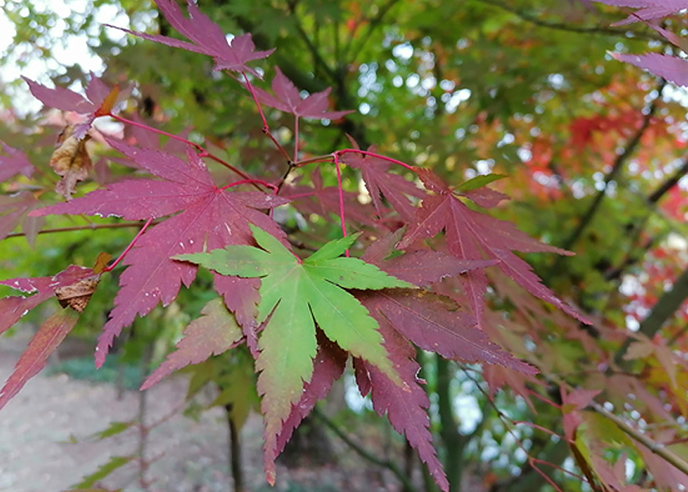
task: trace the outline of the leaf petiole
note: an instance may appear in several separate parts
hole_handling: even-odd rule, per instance
[[[151,216],[146,222],[141,229],[130,243],[115,261],[110,265],[104,268],[102,272],[109,272],[113,270],[121,261],[132,248],[141,235],[143,234],[153,221],[153,219]]]

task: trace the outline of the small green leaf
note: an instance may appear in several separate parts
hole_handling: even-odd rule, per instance
[[[110,458],[108,462],[100,466],[96,472],[83,478],[82,481],[77,484],[72,486],[71,489],[85,489],[91,487],[101,480],[105,478],[114,471],[134,460],[135,456],[114,456]]]
[[[133,420],[130,421],[120,422],[113,422],[105,429],[93,434],[88,438],[98,441],[117,435],[125,431],[137,423]]]
[[[353,235],[334,240],[327,243],[307,259],[308,262],[314,263],[320,260],[332,259],[341,256],[348,249],[349,249],[360,235],[359,233]]]
[[[464,182],[456,188],[456,191],[461,192],[465,192],[472,191],[479,188],[483,187],[495,181],[502,179],[506,177],[505,175],[493,174],[488,174],[486,175],[480,175],[473,178],[469,180]]]

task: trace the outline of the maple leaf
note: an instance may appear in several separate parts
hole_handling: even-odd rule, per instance
[[[418,175],[429,190],[436,194],[423,199],[421,206],[398,247],[403,250],[417,241],[432,237],[445,230],[447,246],[450,253],[458,258],[478,260],[485,258],[499,260],[498,267],[504,273],[535,296],[557,307],[582,322],[589,324],[587,319],[555,296],[553,292],[541,283],[539,277],[532,272],[533,268],[511,251],[529,252],[552,252],[569,256],[571,253],[535,240],[519,230],[511,223],[471,210],[431,171],[419,168]],[[483,297],[488,284],[485,274],[479,270],[475,270],[462,277],[462,282],[468,293],[476,318],[480,324],[484,307]]]
[[[311,380],[317,347],[315,322],[327,337],[343,349],[377,367],[395,383],[402,384],[383,346],[377,323],[355,297],[343,289],[350,288],[364,289],[409,288],[413,285],[391,277],[374,266],[359,259],[339,257],[354,243],[356,235],[329,242],[306,260],[299,260],[278,239],[252,224],[253,235],[261,249],[249,246],[230,246],[207,253],[181,255],[176,258],[200,264],[221,274],[261,279],[259,312],[257,321],[265,324],[259,342],[261,351],[256,363],[257,370],[261,371],[258,381],[259,392],[263,397],[261,408],[265,418],[265,433],[264,456],[267,480],[274,484],[275,474],[274,463],[277,439],[282,430],[284,420],[291,414],[291,407],[301,399],[303,384]]]
[[[49,357],[61,343],[78,321],[78,316],[72,310],[65,310],[54,314],[45,321],[31,340],[27,348],[22,354],[13,371],[0,392],[0,410],[21,390],[28,380],[40,372],[45,366]]]
[[[221,297],[208,302],[201,310],[201,317],[191,322],[184,330],[184,337],[176,345],[177,351],[170,354],[167,358],[142,384],[141,390],[145,390],[151,387],[175,370],[191,364],[197,364],[204,361],[213,355],[220,355],[236,345],[241,338],[243,334],[234,317],[227,309]]]
[[[448,277],[452,277],[464,274],[470,271],[495,265],[499,262],[495,260],[472,260],[460,259],[440,251],[434,251],[423,249],[412,251],[407,250],[402,256],[392,256],[404,233],[404,229],[400,229],[378,239],[367,247],[361,259],[377,266],[382,270],[395,277],[421,287],[440,281]]]
[[[310,380],[305,384],[299,401],[292,406],[290,415],[285,419],[280,433],[277,439],[275,450],[275,455],[280,455],[295,430],[299,425],[310,413],[314,409],[317,402],[324,399],[329,392],[335,380],[339,379],[345,370],[348,353],[326,337],[321,330],[317,328],[317,339],[318,347],[313,366],[313,372]]]
[[[323,91],[311,94],[302,99],[300,92],[296,87],[282,72],[279,67],[276,67],[276,74],[272,81],[271,85],[275,96],[259,88],[255,87],[253,89],[259,101],[269,106],[302,118],[325,119],[335,120],[353,112],[352,110],[344,111],[327,111],[329,104],[328,97],[331,91],[331,87]]]
[[[640,55],[625,54],[613,53],[614,58],[620,61],[632,64],[638,67],[649,71],[658,76],[666,79],[680,86],[688,86],[688,61],[677,57],[656,53],[648,53]]]
[[[0,334],[4,333],[29,311],[55,295],[57,289],[71,286],[86,278],[96,275],[92,269],[74,265],[70,265],[68,268],[52,277],[18,278],[0,281],[1,284],[32,295],[26,297],[14,296],[0,299]]]
[[[75,311],[70,309],[54,314],[45,321],[31,340],[26,350],[21,356],[16,365],[14,370],[0,391],[0,409],[4,407],[10,399],[16,395],[31,377],[35,376],[45,365],[49,357],[60,344],[75,325],[78,317]],[[66,269],[53,277],[21,278],[4,280],[0,283],[14,289],[33,294],[25,297],[15,296],[0,299],[0,334],[7,330],[29,311],[54,296],[62,288],[66,288],[75,284],[86,278],[92,277],[95,273],[92,269],[71,265]]]
[[[379,320],[380,330],[385,340],[385,346],[390,354],[396,370],[409,389],[405,389],[394,383],[376,367],[365,361],[359,365],[359,380],[369,379],[369,383],[364,383],[361,391],[372,389],[371,398],[374,409],[379,416],[387,415],[388,419],[396,431],[405,436],[411,446],[416,449],[421,460],[426,464],[431,475],[442,491],[449,492],[449,485],[441,463],[438,459],[433,444],[432,434],[429,429],[430,421],[427,412],[430,402],[426,393],[420,385],[417,376],[420,370],[419,364],[414,359],[416,349],[386,321]]]
[[[600,3],[615,6],[635,8],[639,9],[625,19],[614,24],[612,24],[617,26],[631,23],[639,21],[646,21],[668,16],[688,8],[688,0],[594,0]]]
[[[384,196],[401,218],[408,222],[412,220],[416,208],[410,200],[409,196],[420,198],[425,197],[425,192],[403,177],[389,172],[392,164],[385,160],[372,156],[353,153],[348,153],[341,156],[341,162],[361,171],[362,177],[378,215],[383,216],[383,206],[381,198]],[[349,138],[354,148],[359,149],[358,145],[350,136]],[[376,146],[371,146],[368,151],[374,151]]]
[[[339,188],[335,186],[324,187],[320,168],[316,168],[311,175],[311,186],[301,185],[284,185],[281,195],[290,199],[302,213],[318,215],[328,220],[339,216]],[[357,223],[374,227],[380,226],[373,217],[372,210],[368,207],[364,206],[358,201],[357,194],[351,192],[343,191],[347,219]]]
[[[91,71],[89,83],[85,89],[86,97],[75,92],[61,87],[49,88],[26,77],[22,77],[27,83],[32,94],[47,106],[66,111],[73,111],[79,114],[87,115],[86,120],[75,127],[73,133],[74,138],[81,140],[86,134],[95,118],[109,114],[116,102],[128,92],[124,90],[121,94],[118,85],[111,89]]]
[[[33,245],[36,235],[43,225],[44,220],[32,217],[26,217],[28,213],[40,204],[32,192],[22,191],[15,195],[7,196],[0,196],[0,240],[5,238],[21,223],[29,243]]]
[[[202,54],[212,56],[215,62],[215,70],[228,70],[236,72],[246,71],[261,79],[260,74],[246,64],[250,61],[265,58],[275,50],[261,51],[254,51],[255,47],[250,34],[233,37],[230,45],[221,28],[200,11],[197,5],[190,0],[187,1],[187,7],[190,18],[186,18],[175,0],[154,0],[169,23],[180,33],[193,42],[191,43],[160,35],[153,35],[137,32],[111,25],[108,26],[148,40]]]
[[[385,319],[398,331],[420,348],[437,353],[447,359],[457,360],[470,363],[484,363],[503,366],[527,374],[538,373],[535,368],[515,358],[496,344],[490,341],[487,335],[478,328],[474,318],[459,310],[455,302],[446,297],[422,291],[401,291],[397,292],[384,290],[377,293],[361,293],[356,296],[370,312],[372,316],[380,322]]]
[[[398,332],[422,349],[435,352],[448,359],[501,365],[526,374],[533,374],[537,372],[533,367],[520,361],[491,341],[483,331],[477,328],[475,318],[461,311],[454,301],[446,297],[426,291],[392,290],[386,289],[378,291],[357,293],[357,297],[380,323],[384,320]],[[455,276],[496,264],[496,261],[474,260],[461,260],[441,252],[424,250],[408,252],[403,255],[387,258],[404,231],[397,231],[373,243],[361,258],[393,276],[419,286],[429,285],[450,276]]]
[[[139,220],[162,217],[180,212],[147,230],[123,261],[129,266],[120,277],[120,289],[115,299],[115,305],[100,337],[96,352],[96,366],[101,367],[114,338],[138,316],[146,315],[161,301],[166,307],[175,299],[182,284],[188,287],[196,276],[197,266],[171,259],[174,255],[224,247],[229,244],[251,244],[252,237],[248,222],[256,224],[283,239],[284,234],[274,221],[259,211],[287,203],[287,199],[258,192],[240,192],[220,189],[213,181],[204,163],[190,147],[188,151],[188,162],[164,152],[134,147],[109,139],[110,145],[138,164],[141,168],[162,179],[134,179],[110,184],[103,190],[97,190],[74,200],[33,211],[30,215],[68,214],[117,215],[129,220]],[[216,275],[215,280],[216,289],[224,296],[229,309],[251,308],[251,301],[237,305],[233,299],[236,295],[245,300],[252,290],[253,280],[232,281]],[[246,321],[252,328],[251,312],[237,314],[239,322]]]
[[[3,151],[6,155],[0,155],[0,183],[1,183],[18,174],[22,174],[27,177],[31,177],[35,169],[24,152],[10,146],[0,140],[0,145]]]

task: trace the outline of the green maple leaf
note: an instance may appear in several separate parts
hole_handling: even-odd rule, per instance
[[[400,386],[404,385],[390,360],[378,330],[379,326],[366,309],[355,297],[344,289],[415,288],[412,284],[402,281],[359,259],[340,256],[353,244],[357,236],[352,236],[330,242],[308,258],[301,260],[279,242],[276,238],[259,228],[251,225],[252,232],[260,248],[241,245],[233,245],[207,253],[180,255],[174,258],[196,263],[224,275],[261,279],[260,298],[257,321],[261,324],[267,320],[259,342],[260,353],[256,363],[257,370],[261,371],[258,381],[258,389],[263,397],[261,408],[265,418],[265,460],[268,479],[274,477],[274,448],[284,420],[288,417],[292,405],[298,402],[305,382],[309,382],[313,371],[313,359],[317,350],[316,323],[328,338],[353,355],[373,364]]]

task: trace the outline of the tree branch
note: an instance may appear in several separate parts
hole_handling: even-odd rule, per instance
[[[435,355],[436,373],[437,380],[436,387],[436,392],[438,400],[438,412],[441,425],[439,433],[445,447],[446,455],[444,461],[444,467],[446,471],[452,492],[460,490],[461,479],[463,470],[463,448],[464,444],[458,431],[458,424],[454,415],[450,385],[452,378],[450,362],[439,355]]]
[[[351,38],[350,42],[346,47],[344,51],[344,56],[349,55],[349,51],[352,50],[349,61],[352,62],[356,59],[367,43],[370,37],[375,30],[382,22],[385,16],[399,0],[388,0],[387,3],[380,7],[376,16],[368,21],[366,32],[360,36],[360,41],[356,49],[352,49],[354,37]]]
[[[93,223],[81,226],[76,226],[48,229],[44,229],[38,232],[38,234],[45,234],[87,230],[110,229],[134,227],[140,227],[146,221],[137,221],[135,222],[128,222],[108,224],[95,224]],[[26,233],[22,232],[8,234],[4,239],[26,236]],[[151,222],[151,225],[157,224],[163,219],[158,219]]]
[[[662,327],[667,320],[672,317],[682,304],[688,297],[688,268],[686,268],[675,282],[670,290],[666,292],[662,295],[654,306],[651,312],[641,323],[638,331],[651,339]],[[615,355],[614,359],[617,364],[624,364],[623,357],[633,340],[629,337]]]
[[[678,169],[675,172],[671,177],[664,182],[652,193],[648,197],[647,201],[652,204],[656,204],[662,197],[676,185],[677,185],[680,179],[688,173],[688,157],[685,157],[682,166]]]
[[[605,177],[603,188],[598,193],[593,200],[586,212],[583,214],[577,227],[562,244],[560,248],[568,250],[576,243],[590,223],[597,212],[605,196],[609,184],[617,175],[638,146],[642,137],[648,128],[657,109],[657,103],[661,98],[662,92],[666,84],[666,79],[661,79],[657,89],[658,95],[650,104],[641,125],[636,132],[628,141],[624,149],[615,159],[611,169]],[[558,266],[559,260],[554,269],[556,273]]]
[[[409,477],[404,474],[395,463],[390,461],[381,459],[355,442],[342,430],[332,421],[327,417],[316,407],[313,411],[313,415],[320,420],[346,444],[354,451],[367,461],[387,469],[391,471],[402,483],[405,489],[410,491],[417,492],[417,490],[413,485]]]

